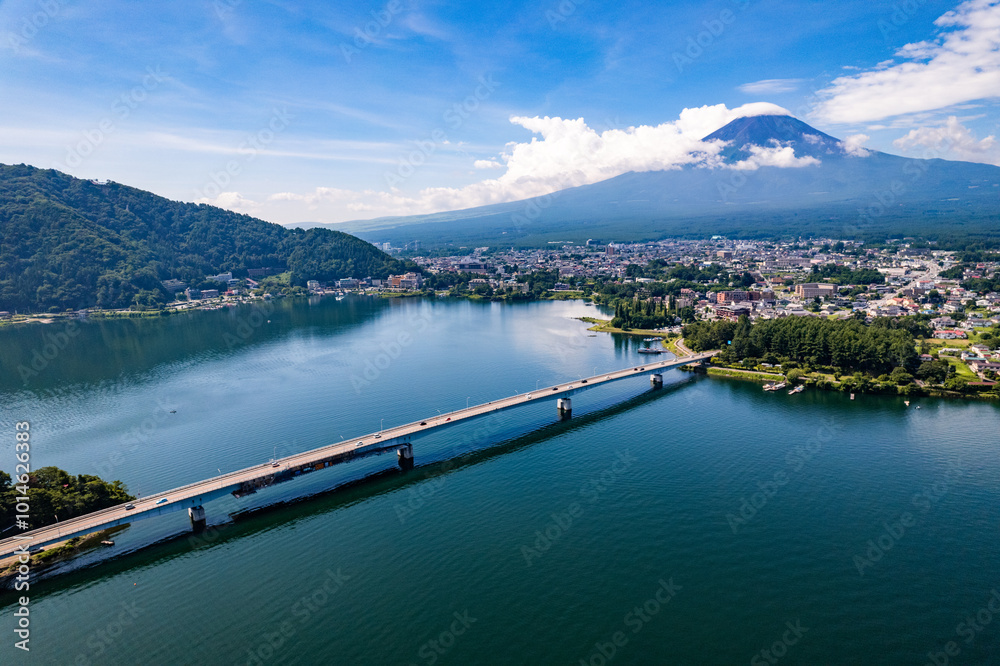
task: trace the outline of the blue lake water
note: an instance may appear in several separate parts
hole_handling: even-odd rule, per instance
[[[671,371],[658,392],[643,377],[576,394],[572,419],[558,422],[554,399],[466,424],[415,442],[416,470],[400,472],[389,455],[338,466],[239,500],[229,497],[207,504],[210,529],[191,538],[185,513],[138,522],[115,537],[117,558],[94,552],[31,588],[31,655],[14,649],[12,592],[0,596],[0,663],[189,664],[867,664],[925,664],[950,652],[949,663],[1000,664],[1000,617],[988,607],[1000,584],[1000,410],[994,404],[920,399],[906,408],[900,399],[818,392],[764,394],[759,385]],[[62,326],[0,330],[0,432],[12,433],[15,420],[32,422],[32,464],[120,479],[144,495],[444,411],[639,363],[638,339],[589,333],[577,319],[597,310],[578,301],[517,304],[351,298],[292,302],[158,319],[80,323],[36,375],[18,373]],[[13,471],[13,447],[0,448],[0,469]]]

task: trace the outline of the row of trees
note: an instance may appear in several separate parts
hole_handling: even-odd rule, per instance
[[[106,482],[96,476],[82,474],[74,476],[57,467],[51,466],[37,469],[29,475],[28,493],[29,525],[33,529],[56,523],[56,516],[61,521],[120,504],[135,499],[121,481]],[[22,496],[23,486],[19,489],[9,474],[0,470],[0,529],[4,530],[13,525],[17,514],[17,497]]]
[[[615,304],[615,315],[611,323],[613,327],[628,329],[636,328],[641,329],[653,329],[662,327],[673,323],[675,315],[673,297],[667,302],[655,302],[651,299],[641,300],[618,300]]]
[[[818,280],[831,282],[842,285],[861,285],[884,284],[885,276],[877,270],[868,268],[854,269],[844,266],[829,264],[814,266],[812,270],[813,277]]]
[[[770,320],[761,320],[753,325],[745,315],[737,321],[694,322],[685,326],[683,332],[686,344],[695,351],[723,348],[722,361],[735,362],[745,359],[771,357],[778,361],[792,361],[815,366],[830,366],[846,371],[860,371],[878,375],[891,372],[894,368],[901,367],[908,371],[917,369],[919,362],[912,333],[903,327],[894,328],[877,322],[869,326],[858,320],[833,320],[809,317],[792,317]]]

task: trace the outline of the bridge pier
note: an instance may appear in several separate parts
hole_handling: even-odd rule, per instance
[[[655,373],[650,375],[651,387],[655,389],[658,388],[662,388],[663,384],[663,374]]]
[[[399,467],[404,470],[411,470],[414,466],[414,461],[412,444],[407,444],[397,450],[398,460]]]
[[[559,398],[557,401],[557,409],[560,419],[563,420],[570,418],[572,414],[572,403],[570,398]]]
[[[202,505],[188,508],[188,513],[194,530],[199,531],[205,528],[207,520],[205,511]]]

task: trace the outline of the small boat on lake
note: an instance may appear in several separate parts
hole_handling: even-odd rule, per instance
[[[665,352],[665,350],[653,348],[640,348],[637,352],[644,354],[660,354]]]
[[[789,396],[790,395],[800,393],[804,390],[805,386],[804,385],[800,385],[788,391]]]

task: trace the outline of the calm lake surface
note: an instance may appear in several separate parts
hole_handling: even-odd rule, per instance
[[[0,664],[858,664],[1000,664],[1000,410],[994,404],[918,399],[907,409],[900,399],[817,392],[764,394],[758,385],[671,371],[657,392],[645,377],[576,394],[572,420],[558,422],[554,399],[486,418],[415,441],[416,469],[402,474],[388,455],[323,470],[240,500],[229,497],[205,505],[212,528],[192,538],[185,512],[142,521],[115,536],[117,557],[86,567],[109,552],[92,553],[31,588],[31,654],[14,649],[13,593],[0,595]],[[33,376],[20,372],[64,325],[0,330],[0,459],[0,470],[14,471],[13,422],[32,423],[32,464],[117,479],[145,495],[379,429],[544,386],[642,363],[637,340],[590,334],[576,318],[596,313],[581,302],[517,304],[350,298],[277,302],[263,311],[249,307],[142,321],[86,322],[68,332],[64,347]]]

